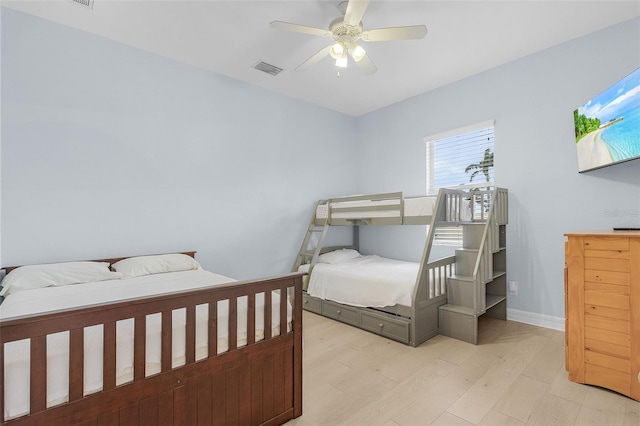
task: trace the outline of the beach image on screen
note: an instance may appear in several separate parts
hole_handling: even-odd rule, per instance
[[[601,93],[574,111],[574,117],[578,166],[580,172],[594,169],[640,157],[640,68]]]

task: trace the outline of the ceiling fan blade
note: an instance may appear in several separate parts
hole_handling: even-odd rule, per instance
[[[312,56],[299,66],[295,68],[298,71],[303,71],[307,69],[321,60],[328,55],[332,46],[330,45],[322,49]]]
[[[425,25],[414,25],[416,26],[393,27],[367,30],[362,32],[361,39],[365,41],[384,41],[399,40],[422,39],[427,33],[427,29]]]
[[[367,54],[366,54],[358,61],[356,61],[356,63],[362,72],[366,75],[370,75],[374,74],[377,70],[377,68],[373,62],[371,60]]]
[[[350,0],[347,6],[344,17],[344,23],[351,26],[355,26],[359,25],[363,17],[368,6],[369,0]]]
[[[280,21],[272,21],[269,25],[273,28],[296,32],[325,37],[331,37],[332,35],[331,31],[328,30],[296,24]]]

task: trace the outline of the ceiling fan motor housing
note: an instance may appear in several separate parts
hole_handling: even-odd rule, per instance
[[[342,18],[335,18],[331,23],[329,27],[330,30],[333,34],[333,38],[336,40],[351,41],[355,41],[361,38],[362,30],[363,30],[362,23],[356,26],[352,26],[345,24]]]

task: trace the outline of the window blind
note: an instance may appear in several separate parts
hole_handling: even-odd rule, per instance
[[[436,195],[440,187],[453,187],[464,184],[475,183],[493,182],[494,173],[493,162],[494,140],[494,128],[492,124],[490,127],[485,127],[441,138],[427,140],[427,194]]]
[[[426,184],[427,194],[436,195],[441,187],[455,187],[460,185],[485,183],[492,186],[494,179],[493,154],[494,150],[494,128],[493,121],[490,121],[426,138],[426,167],[427,173]],[[439,227],[435,236],[435,241],[439,244],[459,245],[462,241],[462,229],[458,226]]]

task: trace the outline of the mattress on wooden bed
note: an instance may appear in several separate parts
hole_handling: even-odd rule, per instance
[[[235,280],[225,276],[201,270],[191,270],[149,275],[132,278],[29,290],[9,295],[0,306],[0,319],[7,320],[23,316],[169,293],[231,283]],[[24,379],[29,377],[29,341],[17,341],[5,345],[5,419],[18,417],[29,412],[29,381]],[[68,401],[69,336],[68,332],[47,336],[47,407]],[[85,338],[84,395],[102,390],[102,325],[85,328]],[[120,385],[133,380],[133,340],[134,320],[118,321],[117,330],[116,384]],[[161,322],[160,313],[147,316],[147,330],[146,377],[161,372]],[[185,365],[185,309],[173,311],[172,368]],[[201,305],[196,308],[196,360],[206,358],[208,354],[208,306]],[[228,301],[219,301],[218,306],[218,353],[228,351]],[[247,296],[238,298],[237,309],[237,347],[247,344]],[[264,339],[264,293],[257,293],[255,300],[256,341]],[[280,295],[272,292],[272,335],[280,335]],[[289,304],[287,322],[290,329],[292,318],[292,309]]]
[[[403,261],[386,258],[375,255],[367,255],[352,258],[339,263],[316,263],[309,279],[307,294],[323,299],[359,307],[379,307],[392,306],[397,304],[411,307],[420,263]],[[299,267],[299,272],[308,272],[309,264]]]

